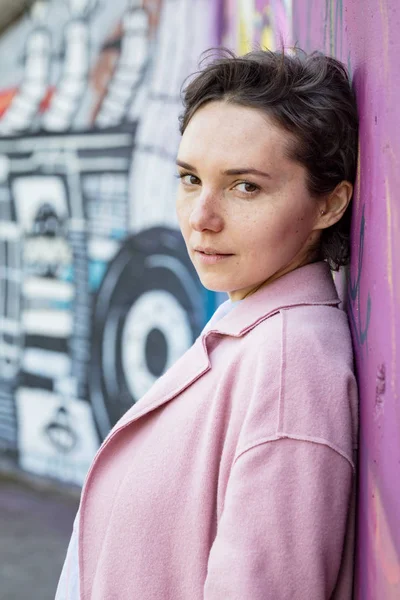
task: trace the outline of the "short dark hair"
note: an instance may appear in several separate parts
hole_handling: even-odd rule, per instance
[[[296,142],[289,147],[289,157],[306,167],[308,191],[316,197],[332,192],[341,181],[346,180],[354,184],[357,162],[358,122],[356,103],[346,67],[338,60],[316,51],[308,54],[298,48],[276,52],[265,50],[256,50],[239,57],[228,49],[220,48],[205,53],[200,71],[196,73],[184,87],[182,96],[184,111],[179,120],[182,135],[196,110],[208,102],[221,100],[241,106],[256,108],[266,113],[278,125],[292,134]],[[319,258],[326,260],[334,271],[350,261],[350,242],[351,202],[343,215],[336,224],[322,231]]]

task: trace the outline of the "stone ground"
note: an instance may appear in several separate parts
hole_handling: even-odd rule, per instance
[[[73,521],[78,507],[78,491],[70,492],[57,490],[55,486],[37,485],[28,480],[22,480],[0,475],[0,600],[54,600],[55,591],[71,533]]]

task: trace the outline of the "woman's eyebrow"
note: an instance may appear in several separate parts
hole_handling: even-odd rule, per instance
[[[244,168],[228,169],[220,172],[223,175],[237,175],[252,174],[257,175],[271,179],[273,177],[268,173],[264,172],[254,168],[246,167],[242,167]],[[193,166],[181,160],[177,159],[176,164],[181,167],[194,172],[197,172],[197,169]]]
[[[237,175],[252,174],[262,176],[270,179],[273,177],[268,173],[264,172],[257,169],[248,167],[249,168],[246,167],[242,168],[234,169],[230,169],[223,171],[222,170],[222,174],[227,175]]]
[[[197,172],[197,169],[193,166],[185,162],[178,159],[176,161],[176,165],[181,167],[190,171]]]

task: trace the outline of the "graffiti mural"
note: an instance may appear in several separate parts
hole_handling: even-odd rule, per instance
[[[239,54],[244,54],[249,51],[260,47],[275,50],[282,47],[282,45],[292,44],[292,0],[224,0],[224,13],[225,17],[221,35],[221,41],[223,45],[233,49]]]
[[[0,123],[0,451],[13,458],[24,470],[81,484],[98,445],[114,423],[192,343],[204,325],[207,299],[194,273],[177,226],[174,204],[176,184],[175,156],[179,140],[177,117],[180,111],[180,87],[185,76],[196,69],[200,52],[215,43],[208,23],[216,21],[211,0],[113,0],[37,0],[26,17],[0,39],[0,53],[11,58],[1,65]]]

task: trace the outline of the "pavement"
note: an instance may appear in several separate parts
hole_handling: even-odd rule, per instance
[[[0,474],[0,600],[54,600],[58,580],[68,545],[79,500],[79,489],[66,488],[37,479]]]

